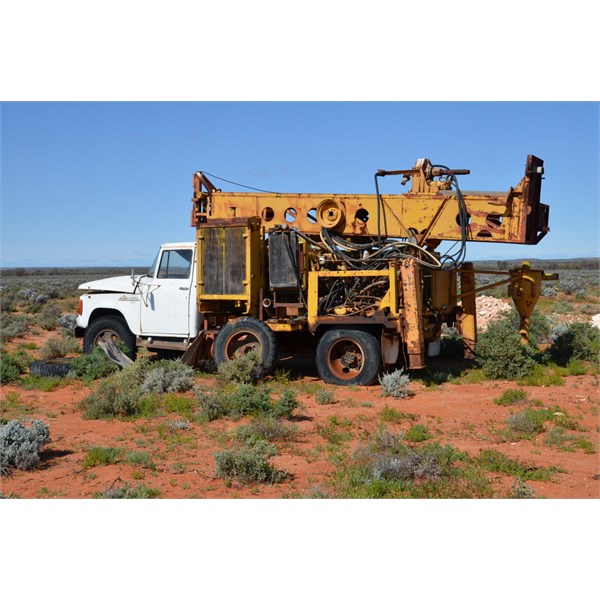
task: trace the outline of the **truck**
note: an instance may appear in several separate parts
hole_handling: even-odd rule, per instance
[[[421,369],[439,352],[443,326],[455,327],[462,337],[466,357],[474,358],[477,335],[475,296],[479,291],[507,283],[521,320],[520,329],[523,343],[528,343],[529,320],[545,280],[557,278],[525,264],[514,270],[485,272],[499,277],[496,282],[477,289],[473,264],[466,261],[467,243],[537,244],[549,231],[549,206],[540,202],[543,160],[529,154],[521,182],[504,192],[462,191],[457,178],[470,172],[465,169],[452,169],[420,158],[411,169],[375,172],[375,194],[301,194],[258,191],[224,192],[215,186],[204,171],[194,172],[191,218],[195,241],[163,244],[147,274],[107,278],[82,284],[75,332],[88,354],[103,341],[118,343],[131,360],[142,347],[161,356],[177,355],[192,367],[210,358],[219,365],[254,352],[262,375],[268,374],[281,354],[310,353],[320,377],[327,383],[342,385],[371,385],[385,368]],[[382,178],[401,176],[400,185],[411,185],[404,193],[384,194],[379,191]],[[453,242],[448,250],[443,250],[442,242]]]

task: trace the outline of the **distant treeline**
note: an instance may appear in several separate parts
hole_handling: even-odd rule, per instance
[[[0,276],[7,276],[14,277],[25,276],[29,277],[34,276],[63,275],[82,275],[96,273],[106,275],[115,273],[120,274],[129,274],[133,268],[135,273],[145,272],[148,268],[147,266],[140,266],[136,267],[51,267],[45,268],[41,267],[29,268],[24,267],[4,268],[0,268]]]
[[[540,269],[549,272],[560,270],[562,271],[567,270],[583,270],[587,271],[600,269],[600,258],[584,258],[580,259],[533,259],[507,260],[500,260],[472,261],[476,268],[483,269],[496,269],[504,271],[520,267],[523,261],[529,261],[533,268]]]

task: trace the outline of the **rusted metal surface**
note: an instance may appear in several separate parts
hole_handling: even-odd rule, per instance
[[[402,294],[404,305],[403,337],[405,344],[410,368],[421,368],[426,366],[425,359],[425,343],[422,325],[423,320],[422,289],[419,266],[412,258],[401,262],[400,266],[402,289]]]
[[[463,268],[460,273],[461,285],[462,311],[460,316],[459,327],[465,347],[465,358],[474,359],[475,347],[477,339],[476,305],[475,286],[475,277],[472,263],[464,263]]]
[[[278,225],[288,225],[310,235],[318,235],[322,227],[328,227],[341,234],[357,237],[371,237],[379,234],[384,237],[405,238],[411,235],[420,236],[433,244],[440,240],[461,240],[462,233],[458,218],[458,201],[456,191],[451,189],[447,180],[433,180],[436,170],[426,166],[431,162],[424,159],[425,163],[405,171],[389,171],[385,173],[410,173],[412,185],[410,193],[381,195],[381,204],[376,195],[308,194],[269,194],[222,192],[212,186],[204,193],[200,191],[200,178],[195,178],[194,211],[197,226],[212,219],[226,219],[244,216],[260,216],[265,230]],[[469,217],[467,240],[472,241],[535,244],[548,232],[549,206],[540,203],[540,195],[543,161],[531,154],[527,160],[525,175],[516,187],[505,192],[464,192],[464,199]],[[377,227],[377,211],[380,210],[379,231]],[[465,170],[447,170],[447,172],[461,172]]]

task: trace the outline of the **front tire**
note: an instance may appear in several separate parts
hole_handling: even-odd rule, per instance
[[[277,345],[275,334],[265,323],[254,318],[243,318],[228,322],[222,327],[215,340],[213,355],[217,366],[254,352],[260,360],[261,366],[257,377],[263,377],[271,371],[275,363],[277,351]]]
[[[357,385],[372,385],[381,371],[382,363],[380,344],[376,337],[367,331],[347,329],[333,329],[327,331],[318,342],[316,353],[316,364],[318,372],[324,382],[342,386]]]
[[[84,352],[90,355],[98,345],[98,341],[105,338],[111,339],[116,344],[120,343],[125,347],[124,354],[132,360],[135,360],[137,347],[135,335],[131,332],[126,322],[123,318],[115,316],[105,316],[97,319],[90,324],[86,330],[84,336]]]

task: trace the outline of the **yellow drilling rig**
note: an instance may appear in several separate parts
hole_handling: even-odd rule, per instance
[[[210,355],[220,364],[251,352],[257,353],[265,373],[272,367],[279,350],[291,353],[307,350],[314,353],[319,374],[325,382],[343,385],[374,383],[381,370],[398,364],[414,370],[426,366],[427,357],[439,354],[442,325],[455,326],[463,337],[466,356],[473,356],[476,340],[475,296],[478,291],[506,283],[520,315],[522,340],[527,343],[529,318],[540,295],[542,281],[555,278],[527,265],[507,272],[485,271],[503,277],[496,283],[476,289],[474,265],[465,261],[467,242],[536,244],[548,233],[549,206],[539,202],[544,161],[529,154],[523,179],[507,192],[461,191],[457,176],[470,173],[419,159],[412,169],[376,172],[374,195],[223,192],[201,171],[194,173],[191,223],[196,231],[196,272],[197,306],[203,326],[182,359],[191,365]],[[379,190],[380,179],[400,175],[402,184],[411,188],[402,194],[382,194]],[[455,242],[449,251],[442,253],[438,246],[445,241]]]

